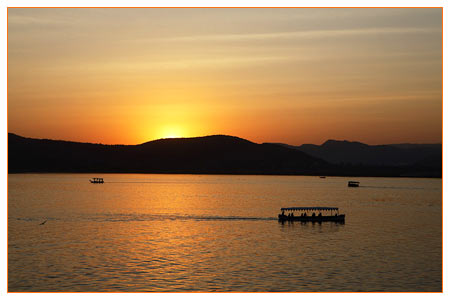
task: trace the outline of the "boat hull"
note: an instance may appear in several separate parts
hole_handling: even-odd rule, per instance
[[[344,223],[345,221],[345,214],[343,214],[332,216],[314,216],[316,217],[308,216],[290,216],[279,214],[277,219],[281,222],[287,222],[285,221],[292,222],[296,221],[303,222],[335,222]]]

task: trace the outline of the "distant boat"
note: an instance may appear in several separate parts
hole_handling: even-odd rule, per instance
[[[322,178],[323,179],[327,177],[325,176],[320,176],[320,178]]]
[[[282,213],[278,215],[278,220],[281,222],[290,221],[311,222],[334,222],[345,223],[345,214],[339,214],[339,208],[335,207],[288,207],[286,208],[281,208]],[[302,213],[296,216],[294,213],[296,211],[301,211]],[[331,213],[328,215],[322,215],[322,213],[328,211]],[[307,215],[310,210],[312,213],[311,215]],[[285,212],[290,212],[286,215]]]
[[[348,187],[359,187],[359,182],[357,181],[349,181],[348,183]]]
[[[103,184],[104,182],[103,178],[93,178],[89,180],[91,183],[99,183]]]

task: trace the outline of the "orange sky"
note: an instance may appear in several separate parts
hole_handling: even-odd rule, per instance
[[[441,143],[442,122],[442,9],[126,9],[35,9],[9,8],[8,13],[8,131],[29,137],[45,138],[114,144],[135,144],[159,138],[183,136],[187,137],[220,134],[234,135],[256,142],[280,142],[298,145],[305,143],[321,144],[328,139],[356,140],[370,144],[399,143]]]

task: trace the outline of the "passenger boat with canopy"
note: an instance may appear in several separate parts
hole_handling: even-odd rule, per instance
[[[91,183],[104,183],[104,182],[103,178],[93,178],[89,180]]]
[[[345,214],[339,214],[339,208],[335,207],[289,207],[285,208],[280,208],[282,213],[278,215],[279,222],[290,221],[313,222],[326,222],[328,221],[344,223],[345,221]],[[296,215],[294,213],[298,211],[302,213]],[[311,214],[307,213],[311,212]],[[324,212],[324,214],[321,213]]]

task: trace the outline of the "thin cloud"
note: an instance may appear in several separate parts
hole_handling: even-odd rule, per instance
[[[66,18],[58,18],[54,17],[50,18],[44,18],[32,16],[20,15],[13,15],[11,14],[8,18],[8,24],[11,25],[58,25],[65,24],[73,22],[73,20],[70,20]]]
[[[237,65],[259,64],[280,62],[289,60],[289,57],[278,57],[274,56],[272,57],[269,56],[265,57],[235,57],[221,58],[199,59],[170,60],[145,63],[140,62],[132,63],[128,62],[124,63],[105,64],[109,68],[127,70],[142,70],[165,69],[183,69],[192,68],[221,67],[233,67]]]
[[[184,36],[153,39],[154,40],[173,42],[206,41],[228,41],[251,40],[280,39],[305,38],[317,38],[343,36],[363,35],[384,34],[409,34],[432,33],[439,33],[441,29],[429,28],[395,28],[389,27],[387,28],[376,28],[354,29],[319,30],[311,30],[287,32],[263,33],[239,34],[227,34],[205,35]],[[144,42],[146,39],[142,39]]]

